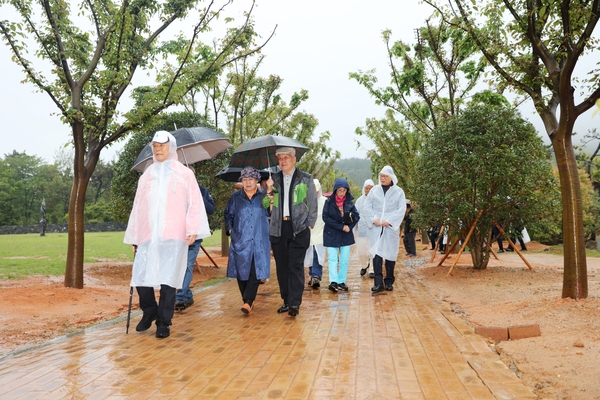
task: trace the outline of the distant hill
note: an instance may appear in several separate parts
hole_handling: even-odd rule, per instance
[[[336,168],[347,175],[349,180],[361,189],[363,184],[366,179],[373,179],[373,175],[370,169],[371,163],[370,159],[352,158],[346,159],[340,159],[334,164],[334,168]]]

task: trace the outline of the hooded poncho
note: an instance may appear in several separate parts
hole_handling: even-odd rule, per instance
[[[154,156],[154,161],[140,177],[124,240],[124,243],[137,245],[132,274],[131,286],[139,286],[158,287],[163,284],[176,288],[181,288],[187,264],[188,243],[186,237],[197,234],[197,239],[210,237],[210,230],[204,205],[198,185],[193,172],[177,160],[175,138],[165,131],[170,143],[168,159],[159,163]]]
[[[406,204],[406,200],[403,190],[397,186],[398,179],[390,166],[384,166],[380,173],[391,177],[393,183],[385,193],[381,184],[374,186],[366,197],[365,203],[362,213],[362,218],[364,218],[370,228],[370,241],[371,247],[369,252],[372,257],[377,255],[386,260],[395,261],[397,257],[399,248],[399,230],[405,214]],[[391,225],[386,227],[376,226],[372,223],[378,218],[382,223],[386,221]]]

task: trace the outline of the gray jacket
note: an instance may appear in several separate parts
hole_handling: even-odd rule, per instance
[[[292,177],[291,188],[292,195],[288,199],[283,192],[283,172],[280,171],[272,176],[274,183],[273,191],[274,193],[274,203],[271,211],[270,230],[270,235],[276,237],[281,237],[281,230],[283,214],[283,201],[289,201],[291,217],[294,231],[294,235],[300,233],[308,227],[313,228],[317,220],[318,212],[318,202],[313,179],[310,174],[303,172],[296,168]],[[268,205],[269,199],[265,198],[266,203],[263,205]]]

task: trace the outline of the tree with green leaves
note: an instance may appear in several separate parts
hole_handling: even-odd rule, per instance
[[[68,248],[66,258],[65,287],[83,288],[84,214],[86,191],[103,148],[122,139],[130,132],[143,126],[169,107],[178,103],[191,90],[209,82],[227,65],[235,60],[260,50],[263,45],[254,44],[256,35],[251,17],[253,3],[240,25],[228,28],[222,37],[208,45],[201,41],[223,15],[227,3],[218,8],[213,1],[204,4],[199,0],[156,2],[137,1],[118,3],[108,1],[74,4],[44,0],[38,3],[27,0],[15,0],[0,3],[3,9],[11,7],[13,12],[3,12],[3,18],[13,18],[0,21],[0,31],[5,42],[12,52],[13,60],[22,67],[28,81],[48,95],[57,108],[63,122],[70,125],[74,150],[73,171],[74,176],[69,206]],[[127,110],[122,101],[134,87],[133,83],[137,76],[147,74],[155,78],[157,84],[134,90],[135,105]],[[181,35],[173,40],[161,41],[169,28],[186,19],[195,21],[188,37]],[[29,59],[29,50],[35,60]]]
[[[588,67],[588,71],[576,71],[587,59],[595,64],[599,41],[593,34],[600,17],[600,0],[576,1],[484,0],[476,2],[461,0],[446,0],[442,1],[424,0],[437,10],[440,16],[454,25],[456,29],[468,34],[496,73],[490,76],[490,81],[505,86],[531,98],[538,114],[542,120],[553,147],[559,172],[563,206],[562,210],[564,247],[564,275],[562,293],[563,298],[586,298],[588,294],[587,273],[582,206],[578,171],[572,138],[574,125],[579,116],[591,109],[600,97],[599,77],[597,65]]]
[[[526,226],[534,231],[542,221],[544,216],[559,208],[558,192],[552,172],[549,156],[533,126],[522,118],[512,109],[504,105],[489,105],[475,102],[458,116],[453,117],[440,124],[425,142],[418,160],[417,177],[412,198],[419,206],[417,223],[426,226],[438,226],[447,220],[450,234],[465,237],[470,228],[476,223],[476,227],[468,243],[474,267],[478,269],[485,269],[489,261],[492,229],[495,222],[501,222],[505,230],[510,231],[509,227]]]
[[[390,70],[390,84],[382,88],[376,86],[378,80],[374,71],[350,73],[350,77],[366,88],[377,104],[388,108],[385,117],[380,120],[374,118],[366,120],[366,127],[357,129],[355,134],[371,139],[377,149],[368,153],[373,162],[372,167],[373,173],[377,174],[383,165],[389,164],[397,171],[402,171],[403,178],[402,187],[409,192],[413,182],[415,158],[420,149],[421,143],[433,129],[446,119],[458,114],[480,79],[484,66],[474,44],[469,36],[452,28],[451,24],[442,19],[429,18],[424,26],[416,31],[416,43],[412,46],[400,40],[392,41],[392,30],[385,30],[382,35],[386,47]]]

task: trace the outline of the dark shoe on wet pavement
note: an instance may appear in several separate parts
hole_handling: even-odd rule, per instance
[[[277,311],[279,313],[284,313],[288,311],[289,310],[289,306],[288,305],[284,303]]]
[[[156,319],[156,315],[152,316],[148,314],[144,314],[141,320],[137,325],[136,327],[136,331],[140,332],[148,330],[151,326],[153,321]]]
[[[393,285],[391,284],[387,284],[385,287],[386,290],[388,291],[392,291],[393,289]]]
[[[376,285],[371,288],[372,293],[373,292],[376,293],[384,291],[384,289],[383,285]]]
[[[318,289],[320,286],[320,278],[319,278],[316,276],[312,278],[312,282],[311,287],[314,289]]]
[[[345,283],[341,283],[339,284],[338,285],[338,289],[344,291],[348,291],[349,289]]]
[[[157,321],[156,326],[157,324],[156,337],[159,338],[165,338],[170,336],[170,329],[168,325],[161,321]]]
[[[338,286],[336,282],[331,282],[328,288],[331,291],[335,293],[339,292],[338,291]]]
[[[372,271],[370,274],[369,272],[369,278],[374,279],[375,275]]]
[[[289,308],[288,315],[291,315],[289,316],[294,317],[298,315],[299,313],[299,307],[297,306],[290,306]]]

